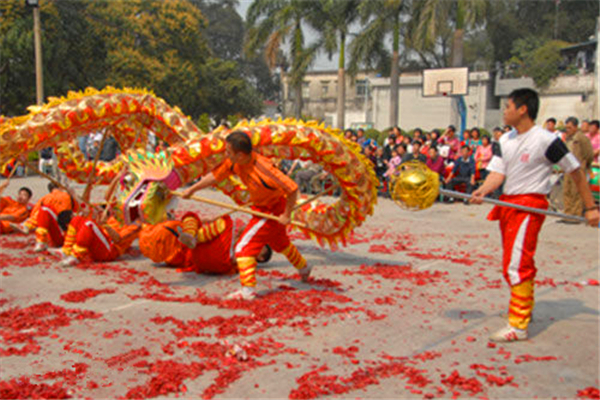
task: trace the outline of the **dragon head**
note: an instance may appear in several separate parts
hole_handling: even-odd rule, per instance
[[[115,213],[115,217],[125,224],[130,224],[138,219],[142,222],[154,224],[164,221],[167,217],[167,213],[170,209],[175,207],[177,199],[170,192],[180,186],[181,182],[173,167],[173,163],[167,158],[165,153],[152,153],[139,150],[132,150],[125,155],[125,162],[128,168],[128,173],[124,175],[117,189]]]

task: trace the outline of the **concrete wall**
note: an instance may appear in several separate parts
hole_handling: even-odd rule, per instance
[[[540,98],[540,109],[538,113],[537,123],[542,124],[547,118],[554,117],[559,123],[564,122],[567,117],[574,116],[581,120],[584,119],[598,119],[597,94],[596,74],[581,74],[583,75],[565,76],[560,76],[553,80],[547,88],[542,89],[536,88],[534,82],[529,78],[503,79],[497,79],[495,93],[501,97],[501,109],[504,107],[507,97],[512,90],[523,87],[528,87],[538,91]]]

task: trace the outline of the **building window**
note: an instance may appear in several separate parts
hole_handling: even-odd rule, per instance
[[[321,81],[321,97],[327,97],[329,90],[329,81]]]
[[[306,99],[310,97],[309,92],[309,82],[303,82],[302,89],[302,97]]]
[[[361,79],[363,80],[357,80],[355,81],[356,95],[358,97],[365,97],[367,93],[367,83],[366,79]]]

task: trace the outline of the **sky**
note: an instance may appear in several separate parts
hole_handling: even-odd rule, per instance
[[[333,70],[337,70],[337,55],[334,55],[330,61],[328,57],[323,51],[317,57],[317,58],[310,70],[316,71]],[[239,4],[237,10],[244,20],[246,15],[247,10],[250,6],[254,0],[238,0]],[[309,43],[315,40],[315,34],[308,29],[305,34],[307,43]]]

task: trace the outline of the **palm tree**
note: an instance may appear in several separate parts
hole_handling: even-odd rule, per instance
[[[338,61],[337,100],[337,124],[338,128],[343,129],[345,124],[345,56],[346,40],[351,24],[359,17],[358,8],[360,0],[319,0],[315,5],[310,14],[308,22],[321,34],[321,42],[330,59],[335,52],[339,52]]]
[[[250,57],[255,56],[263,50],[268,66],[272,69],[279,66],[282,60],[280,49],[287,42],[289,46],[288,55],[291,60],[291,67],[287,75],[294,94],[294,116],[300,119],[302,111],[302,88],[304,76],[315,58],[319,44],[314,44],[308,47],[304,47],[304,35],[302,26],[315,4],[316,0],[254,0],[247,12],[246,17],[248,28],[245,44],[246,55]]]
[[[483,22],[489,6],[488,0],[458,0],[448,1],[426,0],[415,0],[413,4],[413,22],[410,27],[411,33],[410,37],[413,46],[418,49],[432,48],[435,44],[437,38],[441,31],[450,26],[453,30],[452,49],[450,67],[462,67],[464,63],[464,35],[465,29],[475,26]]]
[[[392,39],[392,50],[390,74],[391,85],[390,96],[390,117],[389,122],[390,126],[398,125],[399,95],[399,51],[402,22],[401,17],[407,6],[405,0],[367,0],[360,3],[359,10],[362,22],[366,25],[361,33],[357,35],[350,46],[351,58],[348,70],[352,77],[357,73],[361,63],[371,66],[375,63],[387,62],[389,58],[388,53],[383,44],[386,36],[391,33]]]

